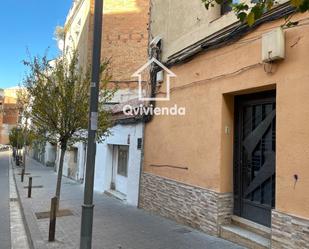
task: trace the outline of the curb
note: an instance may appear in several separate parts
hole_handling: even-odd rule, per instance
[[[10,165],[12,169],[13,177],[16,189],[18,200],[20,207],[21,214],[23,219],[23,223],[25,228],[25,231],[27,236],[28,242],[30,249],[39,249],[34,246],[34,244],[32,236],[25,213],[24,205],[20,196],[20,194],[16,179],[15,173],[16,171],[16,166],[14,162],[13,164],[11,153],[10,155],[10,160],[9,158]],[[15,167],[12,166],[15,165]]]

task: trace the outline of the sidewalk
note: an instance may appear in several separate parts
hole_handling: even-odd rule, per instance
[[[94,193],[95,208],[93,234],[93,249],[205,249],[241,249],[242,247],[235,245],[231,243],[205,234],[187,227],[177,224],[172,221],[150,214],[142,210],[128,206],[117,200],[100,193]],[[50,207],[50,198],[54,195],[56,180],[56,175],[53,169],[46,167],[31,159],[27,159],[27,171],[33,178],[33,186],[43,186],[40,188],[32,188],[32,199],[27,198],[27,189],[23,188],[28,184],[28,176],[25,176],[24,183],[21,183],[18,167],[14,170],[17,186],[26,220],[34,249],[79,249],[79,243],[81,207],[83,199],[83,186],[63,176],[60,209],[69,209],[73,212],[73,216],[57,217],[56,242],[51,243],[47,243],[48,233],[49,219],[37,219],[34,213],[48,211]]]
[[[30,249],[29,244],[28,237],[26,232],[24,219],[21,208],[20,202],[18,200],[18,196],[15,181],[13,174],[13,170],[11,166],[11,163],[7,163],[9,164],[9,174],[10,196],[10,215],[11,245],[10,249]],[[9,160],[11,160],[11,156],[8,156]],[[2,245],[1,243],[1,247],[2,249]]]

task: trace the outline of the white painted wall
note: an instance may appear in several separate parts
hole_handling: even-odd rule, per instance
[[[113,97],[111,101],[109,102],[120,103],[127,102],[127,101],[138,98],[138,89],[132,89],[127,88],[123,89],[120,89],[115,92]]]
[[[51,164],[56,162],[56,159],[57,147],[53,145],[48,142],[46,142],[45,149],[45,164],[48,165],[46,164]]]
[[[77,149],[77,162],[75,165],[74,160],[74,155],[73,151],[67,150],[65,154],[64,160],[63,171],[63,175],[67,177],[69,177],[68,172],[68,170],[71,166],[71,169],[74,163],[75,167],[75,173],[73,177],[73,179],[78,181],[83,182],[84,178],[85,157],[85,144],[81,142],[79,142],[71,146]],[[60,154],[61,152],[59,147],[57,150],[57,158],[56,162],[57,170],[58,172],[60,158]]]
[[[77,3],[81,1],[74,1],[73,5],[67,16],[65,26],[67,30],[66,31],[65,43],[66,47],[65,49],[76,49],[79,43],[80,36],[83,30],[83,28],[87,26],[87,20],[90,10],[90,1],[84,1],[84,0],[79,3]],[[66,51],[69,52],[71,51]]]
[[[137,206],[138,204],[139,181],[140,175],[141,150],[137,150],[137,139],[143,137],[143,126],[142,122],[137,124],[127,125],[118,125],[114,126],[111,130],[112,134],[102,143],[97,145],[96,163],[95,170],[95,176],[94,189],[97,191],[102,192],[110,190],[110,186],[112,179],[112,160],[113,145],[129,145],[128,173],[126,202],[130,205]],[[130,135],[130,144],[128,144],[128,135]]]

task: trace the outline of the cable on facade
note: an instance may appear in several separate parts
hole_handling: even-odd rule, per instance
[[[243,72],[263,65],[264,64],[259,62],[242,68],[235,71],[229,73],[223,74],[209,78],[191,82],[187,84],[180,86],[171,88],[170,91],[171,92],[188,88],[196,85],[200,85],[206,83],[210,81],[218,80],[224,78],[234,76],[239,74]],[[167,94],[164,92],[157,92],[161,94]]]
[[[206,38],[205,40],[195,44],[183,50],[168,58],[167,62],[165,64],[169,67],[178,64],[186,62],[192,59],[197,53],[209,51],[229,44],[238,40],[248,33],[255,29],[262,24],[279,19],[285,16],[287,16],[295,12],[297,10],[289,4],[291,3],[286,3],[272,10],[265,14],[262,18],[258,19],[252,27],[250,27],[246,24],[235,23],[238,26],[230,27],[229,29],[219,33],[216,35]]]
[[[292,14],[296,12],[296,9],[289,4],[291,3],[285,3],[267,13],[261,18],[251,27],[246,24],[237,23],[237,27],[230,28],[230,30],[226,30],[218,35],[218,37],[214,36],[209,37],[205,40],[201,42],[195,44],[181,51],[170,57],[166,63],[163,63],[168,67],[170,67],[177,64],[184,63],[190,60],[197,54],[201,52],[205,52],[214,49],[219,48],[232,43],[235,44],[242,44],[236,48],[236,49],[261,39],[262,35],[260,34],[256,36],[245,39],[238,42],[236,41],[240,39],[245,35],[252,31],[262,24],[272,21],[277,20],[281,18]],[[170,89],[172,93],[172,91],[184,89],[192,86],[202,84],[211,81],[220,79],[226,77],[230,77],[259,66],[264,66],[265,69],[265,63],[258,63],[254,64],[244,67],[233,72],[220,75],[214,77],[193,82],[182,86],[176,87]],[[209,58],[207,59],[217,58],[228,53],[235,51],[235,48],[231,49],[231,50]],[[295,28],[300,26],[309,25],[309,21],[308,23],[303,23],[296,26],[286,26],[282,28],[286,29]],[[147,115],[142,117],[142,121],[147,122],[152,121],[152,116]],[[157,92],[152,92],[152,98],[157,94],[164,94],[164,92]],[[299,22],[309,20],[309,18],[305,18],[296,21]],[[272,30],[275,27],[269,27],[271,28],[263,29],[262,31]]]
[[[160,165],[150,164],[149,166],[151,167],[164,168],[164,167],[178,169],[187,170],[190,168],[181,166],[169,165]]]

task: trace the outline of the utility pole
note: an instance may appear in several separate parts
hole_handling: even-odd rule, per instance
[[[90,88],[90,108],[88,130],[88,148],[87,152],[86,173],[85,180],[84,199],[84,203],[82,206],[81,231],[80,244],[80,249],[92,249],[92,238],[93,216],[93,211],[94,207],[93,202],[93,194],[94,178],[95,166],[96,144],[96,137],[98,118],[98,103],[100,79],[101,50],[102,24],[103,26],[103,0],[95,0],[94,19],[93,39],[92,62],[92,82]]]

